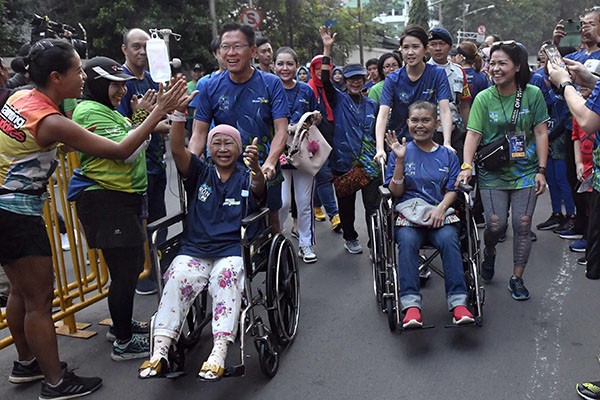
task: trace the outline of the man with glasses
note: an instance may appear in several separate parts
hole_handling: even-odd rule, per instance
[[[589,59],[600,59],[600,48],[598,45],[600,42],[600,7],[595,7],[585,11],[582,17],[580,17],[581,31],[581,38],[584,48],[569,54],[564,57],[570,59],[583,63]],[[561,38],[566,35],[562,19],[556,26],[553,32],[553,42],[559,47]]]
[[[282,83],[277,76],[259,71],[252,66],[252,61],[257,51],[254,32],[250,27],[231,22],[223,25],[220,34],[220,52],[226,71],[210,79],[200,89],[197,99],[197,105],[195,113],[195,129],[189,144],[189,150],[196,154],[204,154],[209,127],[213,120],[215,125],[224,124],[233,126],[239,130],[244,146],[252,143],[253,138],[258,137],[259,157],[263,172],[269,181],[267,192],[271,223],[276,232],[280,230],[278,212],[281,207],[281,188],[282,176],[279,164],[279,158],[286,145],[289,109]]]

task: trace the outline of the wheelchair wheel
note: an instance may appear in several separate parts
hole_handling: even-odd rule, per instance
[[[384,270],[384,264],[383,247],[384,245],[380,223],[381,219],[381,215],[379,209],[375,213],[371,214],[370,234],[371,244],[370,255],[373,278],[373,289],[378,304],[382,303],[382,295],[385,276],[383,272]]]
[[[386,297],[384,300],[384,308],[388,318],[388,323],[390,331],[394,332],[396,330],[397,326],[395,306],[393,297]]]
[[[258,353],[259,363],[261,370],[267,377],[272,378],[277,374],[279,363],[279,351],[277,343],[272,339],[273,335],[269,333],[266,339],[255,338],[255,345]]]
[[[296,256],[293,245],[282,235],[278,233],[273,240],[270,251],[266,282],[266,300],[269,322],[272,333],[279,345],[286,346],[296,335],[299,317],[300,293]]]

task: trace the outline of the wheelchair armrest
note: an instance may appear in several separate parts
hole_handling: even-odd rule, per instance
[[[463,193],[469,193],[473,190],[473,186],[463,183],[459,183],[458,188],[459,191]]]
[[[380,186],[379,188],[379,192],[383,199],[386,200],[391,198],[392,196],[391,192],[390,192],[389,188],[388,188],[384,186]]]
[[[255,223],[261,219],[266,217],[269,213],[269,209],[267,208],[263,208],[253,213],[241,220],[242,227],[246,228],[250,225]]]
[[[186,213],[180,212],[171,216],[167,216],[153,222],[147,225],[147,233],[149,238],[151,238],[153,233],[167,228],[171,226],[184,220],[186,216]]]

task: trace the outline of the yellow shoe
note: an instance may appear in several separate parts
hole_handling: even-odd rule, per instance
[[[325,221],[327,217],[326,216],[321,207],[315,207],[314,210],[315,219],[318,221]]]
[[[333,216],[330,221],[332,226],[332,228],[334,231],[339,233],[341,230],[341,221],[339,215],[340,214],[337,214]]]

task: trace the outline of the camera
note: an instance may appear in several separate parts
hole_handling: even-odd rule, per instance
[[[38,41],[44,39],[66,39],[71,43],[79,54],[81,58],[87,58],[87,41],[76,38],[76,28],[66,24],[50,20],[48,16],[41,16],[37,14],[33,14],[33,18],[31,22],[32,27],[30,44],[32,45]]]

